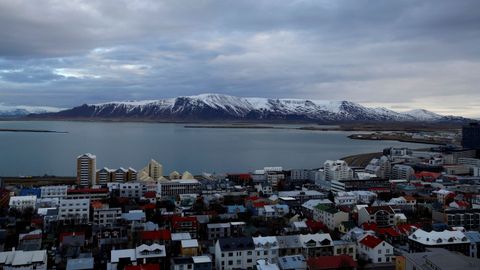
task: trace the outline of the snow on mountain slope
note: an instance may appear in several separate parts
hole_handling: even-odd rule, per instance
[[[419,120],[429,121],[433,121],[441,119],[443,116],[423,109],[414,109],[416,110],[412,110],[408,111],[402,113],[406,115],[407,115]]]
[[[24,105],[15,106],[0,104],[0,116],[22,116],[30,114],[51,113],[55,113],[60,111],[64,109],[61,108],[52,107],[44,106],[22,106]]]
[[[183,96],[175,98],[155,100],[136,101],[114,102],[79,106],[71,109],[47,115],[56,117],[121,118],[176,120],[287,120],[329,122],[362,121],[460,121],[464,118],[443,116],[423,110],[416,110],[402,113],[383,108],[369,108],[353,102],[345,101],[312,100],[306,99],[280,99],[258,98],[247,98],[218,94],[202,94],[194,96]]]

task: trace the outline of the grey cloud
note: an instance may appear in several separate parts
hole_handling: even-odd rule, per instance
[[[441,111],[459,111],[450,107],[437,105],[447,97],[453,97],[453,107],[461,107],[461,103],[478,96],[477,90],[480,80],[477,75],[480,65],[480,2],[473,0],[460,1],[345,1],[277,1],[273,0],[251,1],[97,1],[47,1],[6,0],[0,3],[0,70],[16,71],[0,73],[0,96],[2,102],[68,106],[109,100],[154,98],[196,94],[203,92],[217,92],[242,96],[297,97],[350,100],[370,104],[384,103],[388,106],[402,108],[420,106]],[[470,105],[465,113],[470,114],[476,109]],[[472,113],[480,115],[480,110]]]

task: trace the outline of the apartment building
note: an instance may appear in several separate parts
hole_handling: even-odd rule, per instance
[[[92,154],[88,153],[87,153],[77,157],[77,185],[82,186],[87,186],[96,185],[96,156]]]
[[[60,199],[60,202],[58,218],[60,220],[73,222],[78,223],[87,223],[89,219],[90,211],[90,199]]]

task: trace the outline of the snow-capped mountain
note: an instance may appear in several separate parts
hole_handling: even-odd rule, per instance
[[[42,114],[41,116],[64,118],[104,118],[149,119],[170,121],[204,121],[215,120],[274,121],[278,120],[285,121],[339,122],[364,121],[401,121],[405,122],[412,121],[462,121],[466,119],[460,117],[444,116],[423,110],[416,110],[402,113],[383,108],[370,108],[348,101],[334,101],[299,99],[246,98],[219,94],[203,94],[195,96],[185,96],[168,99],[137,101],[128,101],[110,102],[98,104],[85,104],[81,106],[55,113]]]
[[[65,109],[60,108],[44,106],[15,106],[0,104],[0,116],[23,116],[31,114],[53,113],[59,112],[60,111]]]

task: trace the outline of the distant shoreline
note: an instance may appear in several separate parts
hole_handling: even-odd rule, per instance
[[[6,129],[0,128],[0,132],[21,132],[38,133],[69,133],[64,131],[46,130],[28,129]]]

